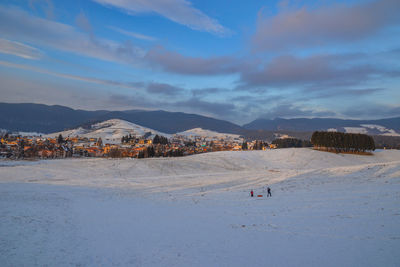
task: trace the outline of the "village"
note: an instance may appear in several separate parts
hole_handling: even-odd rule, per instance
[[[262,150],[276,148],[274,144],[256,140],[252,141],[246,141],[242,138],[231,138],[199,136],[192,136],[174,135],[169,139],[165,137],[156,135],[152,139],[150,134],[138,137],[130,135],[123,136],[119,142],[108,142],[100,137],[98,138],[92,138],[76,136],[64,138],[61,134],[57,137],[29,136],[30,135],[22,136],[18,134],[2,134],[0,141],[0,158],[17,159],[44,159],[94,157],[125,158],[172,157],[186,156],[196,154],[218,151]]]

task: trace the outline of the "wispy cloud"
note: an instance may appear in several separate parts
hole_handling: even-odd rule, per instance
[[[82,10],[77,17],[76,16],[75,22],[78,27],[82,30],[87,33],[92,34],[92,26],[88,18],[84,12]]]
[[[344,115],[349,117],[358,118],[375,118],[379,119],[383,118],[398,117],[400,116],[400,106],[398,105],[387,105],[375,103],[368,103],[368,109],[367,107],[366,109],[364,105],[359,105],[351,107],[350,107],[343,112]]]
[[[211,95],[222,94],[226,93],[231,92],[231,90],[222,88],[202,88],[200,89],[193,89],[191,90],[193,97],[201,97]]]
[[[212,115],[220,117],[233,116],[236,114],[235,109],[236,108],[234,104],[230,103],[220,102],[212,102],[196,99],[198,98],[192,98],[187,100],[181,101],[179,101],[173,104],[174,107],[178,107],[185,108],[189,110],[200,112],[204,114]]]
[[[143,84],[139,82],[131,82],[131,83],[100,79],[75,75],[67,74],[51,71],[45,69],[27,65],[12,63],[4,61],[0,61],[0,65],[5,67],[14,68],[31,71],[43,74],[45,74],[61,78],[66,79],[91,83],[103,85],[110,85],[114,86],[127,88],[131,89],[140,90],[142,89]]]
[[[48,19],[54,19],[55,16],[54,11],[54,5],[52,1],[53,0],[29,0],[29,6],[33,11],[37,12],[39,8],[40,9],[43,10],[45,14]]]
[[[74,53],[89,57],[110,61],[124,63],[138,64],[145,53],[141,48],[134,45],[130,42],[121,43],[101,38],[94,38],[93,35],[80,32],[73,27],[69,25],[33,16],[26,12],[18,8],[12,7],[7,8],[0,6],[0,34],[4,37],[11,39],[57,49]]]
[[[359,40],[370,36],[378,32],[387,26],[400,23],[400,17],[398,12],[400,9],[400,1],[396,0],[381,0],[379,1],[362,1],[356,4],[336,4],[329,6],[325,6],[314,9],[300,8],[284,9],[275,16],[265,17],[261,14],[258,19],[256,32],[252,40],[254,50],[259,51],[272,51],[311,46],[317,46],[346,41],[344,42]]]
[[[307,57],[298,57],[290,55],[275,57],[268,63],[258,68],[255,67],[243,70],[241,78],[245,88],[252,87],[256,88],[258,86],[281,87],[279,88],[294,86],[298,88],[305,87],[317,88],[319,90],[324,89],[330,89],[334,86],[338,87],[359,85],[371,80],[383,77],[396,76],[400,75],[399,71],[395,71],[388,70],[376,64],[374,66],[363,63],[361,59],[367,55],[345,54],[317,54]]]
[[[64,82],[56,83],[50,81],[27,77],[21,78],[20,74],[11,74],[4,72],[0,72],[0,81],[1,101],[11,103],[37,103],[54,105],[55,104],[62,105],[74,108],[89,109],[105,109],[106,107],[101,103],[102,93],[100,92],[94,94],[84,86],[79,86],[75,87]],[[95,85],[92,87],[96,87],[99,85]]]
[[[192,6],[190,2],[186,0],[154,0],[150,1],[136,0],[92,0],[98,3],[102,4],[106,6],[115,7],[120,9],[126,13],[131,15],[135,15],[138,13],[156,13],[170,20],[196,30],[208,32],[221,36],[227,35],[231,33],[231,31],[223,26],[216,20],[208,16],[198,9]]]
[[[370,96],[374,94],[382,93],[386,90],[383,88],[364,88],[360,89],[342,88],[335,88],[331,90],[318,90],[318,88],[308,88],[304,90],[305,95],[302,99],[302,100],[306,100],[310,98],[312,96],[313,99],[320,98],[320,99],[337,98],[342,98],[345,96],[349,96],[358,97],[358,101],[360,97],[366,96]]]
[[[163,47],[156,47],[148,51],[136,45],[130,41],[121,43],[106,39],[101,38],[97,38],[91,33],[92,29],[91,25],[87,17],[82,13],[78,15],[75,22],[83,32],[69,25],[33,16],[26,12],[16,7],[9,7],[7,8],[0,6],[0,33],[4,37],[22,42],[28,42],[39,46],[42,48],[51,48],[74,53],[88,57],[109,61],[121,63],[127,63],[142,67],[147,62],[150,66],[159,68],[167,72],[194,75],[211,75],[228,74],[237,72],[239,67],[238,60],[232,57],[226,56],[205,58],[197,57],[185,56],[177,52],[167,50]],[[140,38],[153,38],[144,35]],[[119,30],[114,27],[113,30]]]
[[[179,87],[170,85],[171,84],[161,83],[152,82],[147,85],[147,92],[151,93],[152,94],[159,94],[168,96],[172,96],[177,95],[183,92],[185,90],[184,89]]]
[[[28,45],[22,43],[0,38],[0,53],[2,53],[14,55],[22,58],[35,60],[40,59],[43,55],[43,53],[38,49]]]
[[[138,95],[134,96],[129,96],[117,94],[114,94],[109,97],[109,104],[123,106],[127,108],[154,109],[159,109],[175,111],[188,112],[195,112],[207,116],[216,116],[220,118],[225,117],[234,117],[238,115],[235,105],[230,103],[216,102],[212,102],[200,100],[196,98],[185,99],[176,101],[176,99],[156,99],[142,96]]]
[[[327,110],[319,110],[307,107],[303,107],[290,103],[283,103],[275,106],[271,108],[266,112],[259,117],[262,118],[272,119],[280,117],[280,118],[311,117],[329,117],[336,116],[338,115],[334,112]]]
[[[238,60],[233,57],[226,56],[205,58],[186,56],[176,52],[168,50],[160,46],[152,49],[146,54],[145,58],[151,65],[160,67],[163,70],[168,72],[193,75],[211,75],[230,74],[239,71],[241,66],[238,61]]]
[[[157,38],[150,36],[134,32],[130,31],[124,30],[120,28],[112,26],[108,26],[108,28],[113,30],[121,34],[138,39],[149,41],[153,41],[157,40]]]

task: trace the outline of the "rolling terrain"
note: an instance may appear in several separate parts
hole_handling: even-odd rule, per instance
[[[400,262],[398,252],[400,245],[400,152],[395,150],[376,151],[373,156],[345,155],[322,152],[304,148],[261,151],[217,152],[179,158],[121,159],[75,159],[36,161],[0,161],[0,219],[1,251],[0,260],[5,266],[26,265],[54,265],[179,266],[232,266],[255,265],[296,266],[398,266]],[[272,198],[265,198],[266,186],[272,187]],[[252,188],[259,197],[252,198],[248,195]]]

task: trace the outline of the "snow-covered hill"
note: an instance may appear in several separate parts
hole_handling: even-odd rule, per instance
[[[343,127],[343,130],[342,128],[334,129],[336,131],[342,131],[348,133],[356,133],[372,135],[396,136],[400,136],[400,134],[395,131],[396,130],[386,128],[386,127],[378,125],[366,124],[362,124],[358,127]]]
[[[363,124],[362,127],[366,128],[368,133],[373,134],[383,135],[390,136],[400,136],[400,133],[399,133],[392,129],[389,129],[383,126],[377,125],[367,124]]]
[[[139,137],[151,132],[150,138],[153,138],[157,134],[171,139],[172,135],[164,133],[119,119],[112,119],[106,121],[94,124],[89,128],[80,127],[75,129],[49,134],[48,137],[56,137],[60,134],[64,137],[73,137],[77,136],[91,138],[89,137],[97,138],[101,137],[104,143],[120,143],[122,137],[130,134],[133,136]],[[241,141],[239,135],[220,133],[199,128],[196,128],[175,134],[175,136],[183,136],[193,140],[196,137],[203,137],[207,140],[220,140],[218,139],[232,140],[236,139]]]
[[[394,130],[393,129],[389,129],[383,126],[370,124],[361,124],[357,127],[347,127],[331,128],[327,129],[327,131],[331,131],[338,132],[338,131],[348,133],[355,133],[373,135],[394,136],[400,136],[400,134]]]
[[[199,187],[209,188],[211,192],[215,186],[223,182],[222,191],[229,190],[239,191],[245,189],[261,187],[266,184],[270,183],[272,178],[282,181],[289,179],[296,175],[306,174],[312,172],[324,172],[328,169],[339,168],[350,173],[359,168],[366,168],[391,162],[395,162],[400,165],[400,150],[388,150],[376,151],[373,156],[365,156],[329,153],[305,148],[303,149],[283,149],[260,151],[229,151],[208,153],[180,158],[152,158],[141,160],[124,159],[116,161],[105,159],[75,159],[56,161],[41,161],[26,165],[20,167],[20,174],[16,177],[10,175],[9,179],[21,182],[27,182],[34,176],[34,181],[42,183],[108,187],[139,188],[156,192],[184,190],[187,192],[193,189],[195,193]],[[77,175],[71,177],[68,173],[72,170],[79,170]],[[8,177],[4,171],[0,163],[0,167],[3,171],[3,180]],[[400,171],[396,173],[400,176]]]
[[[140,137],[144,135],[149,132],[151,132],[150,138],[155,136],[156,134],[165,136],[166,137],[170,137],[170,135],[132,123],[122,120],[116,119],[113,119],[94,124],[88,129],[80,127],[76,129],[68,130],[47,135],[50,137],[56,137],[60,134],[64,137],[73,137],[77,136],[84,137],[102,138],[103,142],[108,143],[120,143],[122,137],[130,134],[133,136]]]
[[[259,151],[218,152],[178,158],[118,159],[72,159],[37,161],[0,161],[0,262],[4,266],[258,266],[400,266],[400,151],[389,150],[376,151],[373,156],[346,155],[323,152],[302,148]],[[265,186],[272,187],[272,197],[265,197]],[[252,188],[257,197],[248,196]]]
[[[228,140],[241,140],[240,135],[223,133],[219,133],[214,131],[207,130],[200,128],[195,128],[182,132],[176,133],[177,136],[184,136],[193,139],[196,137],[202,137],[206,139],[207,140],[217,140],[221,139]]]

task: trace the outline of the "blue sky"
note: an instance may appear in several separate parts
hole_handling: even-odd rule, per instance
[[[87,110],[105,109],[112,110],[136,109],[178,111],[205,115],[242,124],[258,118],[328,117],[366,119],[400,116],[400,2],[396,0],[368,1],[298,1],[222,0],[218,1],[196,0],[93,0],[89,1],[16,0],[0,2],[0,102],[57,104]]]

